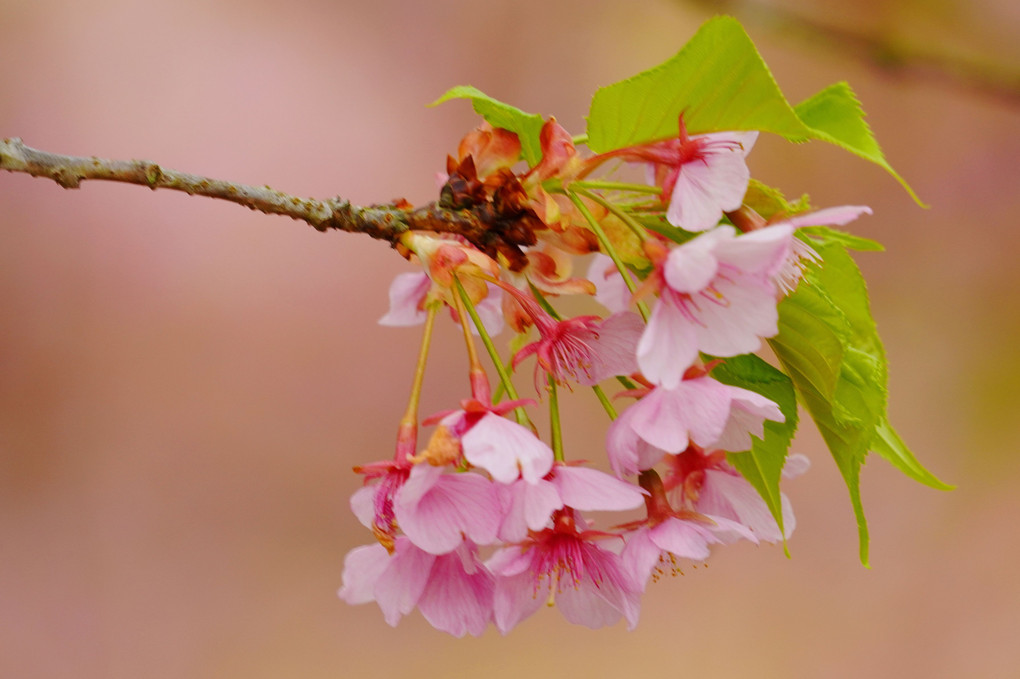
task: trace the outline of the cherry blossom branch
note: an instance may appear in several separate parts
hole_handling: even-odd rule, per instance
[[[153,190],[168,189],[232,202],[266,214],[284,215],[307,223],[319,231],[335,230],[366,234],[395,246],[403,232],[419,230],[459,234],[488,254],[515,248],[518,244],[494,227],[484,213],[476,209],[453,209],[436,202],[413,208],[401,199],[389,204],[361,207],[339,197],[323,200],[297,197],[265,186],[251,186],[172,170],[145,160],[112,160],[95,157],[79,157],[46,152],[25,145],[19,137],[0,140],[0,169],[51,179],[64,188],[77,190],[84,180],[105,180],[145,186]]]

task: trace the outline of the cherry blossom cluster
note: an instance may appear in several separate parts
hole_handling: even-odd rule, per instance
[[[493,237],[487,241],[419,231],[405,233],[399,248],[421,270],[396,277],[383,325],[424,325],[422,349],[393,457],[355,467],[365,483],[350,499],[355,516],[374,534],[374,543],[353,549],[346,557],[340,597],[351,604],[376,602],[391,625],[417,608],[431,625],[456,636],[481,634],[491,622],[504,634],[545,605],[555,606],[569,621],[595,628],[625,619],[631,629],[638,623],[641,594],[652,580],[708,558],[711,544],[785,541],[796,525],[788,501],[782,496],[782,529],[763,499],[726,459],[751,449],[767,421],[784,422],[779,405],[761,394],[713,379],[712,371],[733,357],[758,351],[778,330],[777,303],[798,286],[805,268],[819,264],[817,255],[795,231],[802,226],[845,224],[870,209],[849,207],[764,218],[743,202],[751,179],[745,158],[757,139],[756,131],[688,135],[681,117],[678,137],[585,157],[555,119],[546,120],[540,136],[542,159],[521,171],[521,142],[515,133],[486,124],[466,136],[440,177],[442,206],[481,216]],[[469,368],[464,398],[455,409],[419,419],[418,402],[433,324],[443,308],[462,326]],[[559,428],[558,390],[592,387],[607,413],[604,472],[568,455],[569,437]],[[550,410],[551,432],[545,441],[527,414],[537,401],[519,398],[510,374],[533,360],[532,384]],[[552,303],[567,294],[594,297],[603,313],[563,318]],[[591,178],[596,169],[623,174],[630,165],[646,169],[646,184]],[[515,334],[509,359],[501,356],[490,338],[508,329]],[[784,479],[806,470],[806,457],[787,456]],[[476,346],[483,344],[499,380],[495,392]],[[600,517],[597,530],[591,512],[628,512],[626,520]],[[575,273],[576,257],[588,257],[585,277]],[[422,428],[430,432],[426,443],[418,445]]]

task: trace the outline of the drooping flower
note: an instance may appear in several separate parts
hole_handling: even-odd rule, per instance
[[[598,253],[592,256],[588,271],[588,279],[592,281],[596,287],[595,300],[612,312],[620,312],[628,310],[631,305],[632,294],[615,264],[609,256]]]
[[[675,510],[669,504],[661,479],[653,470],[642,474],[641,483],[650,492],[646,498],[647,518],[620,527],[631,529],[626,535],[627,543],[621,555],[622,561],[633,579],[644,586],[657,564],[660,571],[671,570],[676,571],[676,557],[700,561],[709,558],[709,544],[726,542],[743,537],[757,543],[757,538],[742,525],[723,517],[703,514],[686,509]]]
[[[350,503],[353,512],[362,524],[371,529],[382,546],[391,551],[400,530],[419,548],[434,554],[443,554],[455,550],[465,538],[477,544],[494,543],[502,518],[500,499],[492,482],[480,475],[471,473],[445,473],[444,468],[426,463],[413,464],[408,462],[375,463],[359,468],[364,473],[365,467],[379,467],[367,477],[378,479],[377,483],[363,487],[352,495]]]
[[[783,294],[788,294],[795,290],[807,266],[820,261],[819,255],[806,241],[793,237],[791,251],[774,277]],[[872,210],[866,206],[840,206],[798,215],[773,223],[773,225],[788,225],[795,229],[808,226],[839,226],[844,225],[864,214],[872,214]]]
[[[699,351],[718,356],[728,357],[755,351],[761,347],[761,338],[774,336],[779,331],[774,277],[786,259],[791,246],[792,226],[778,225],[738,236],[731,226],[721,226],[666,252],[648,245],[658,264],[645,285],[649,288],[658,287],[660,295],[637,349],[637,359],[643,373],[652,382],[669,387],[678,385],[684,372],[697,358]]]
[[[724,211],[735,210],[741,206],[750,178],[745,159],[757,139],[757,131],[736,131],[694,135],[688,135],[682,114],[679,120],[679,133],[677,138],[611,151],[595,159],[615,157],[634,162],[649,162],[649,175],[654,184],[661,187],[663,201],[669,201],[666,216],[668,223],[688,231],[704,231],[718,224]]]
[[[431,292],[439,299],[446,299],[449,295],[433,283],[425,272],[408,272],[396,275],[390,287],[389,294],[390,306],[388,312],[378,320],[380,325],[394,327],[404,327],[422,324],[427,316],[425,309]],[[502,332],[504,325],[502,306],[503,292],[498,286],[488,284],[488,294],[474,306],[487,333],[492,337]],[[449,309],[455,321],[460,322],[452,305]],[[473,334],[477,334],[477,330],[472,323],[468,323]]]
[[[726,461],[725,453],[719,450],[707,451],[696,445],[691,445],[685,452],[667,459],[668,470],[663,483],[675,506],[685,507],[699,512],[729,519],[743,525],[762,541],[777,542],[792,535],[796,525],[791,505],[785,494],[780,493],[784,532],[780,531],[778,525],[758,491]],[[784,468],[783,478],[792,478],[803,473],[809,465],[807,458],[801,455],[790,455]]]
[[[529,401],[509,401],[494,405],[487,405],[475,399],[464,399],[459,410],[439,413],[427,419],[425,423],[436,422],[447,431],[449,437],[459,441],[463,456],[467,462],[488,472],[496,482],[509,484],[521,477],[530,483],[536,483],[546,475],[552,467],[554,456],[552,450],[530,430],[502,416]]]
[[[519,542],[525,539],[529,531],[538,531],[551,526],[552,513],[566,506],[583,511],[621,511],[635,508],[641,505],[644,493],[639,487],[594,469],[557,463],[546,477],[533,484],[520,479],[508,485],[500,486],[500,494],[503,501],[503,520],[498,537],[507,542]]]
[[[631,473],[652,467],[665,453],[676,454],[684,451],[692,441],[703,447],[719,447],[735,451],[746,450],[751,447],[750,435],[763,436],[764,419],[781,422],[786,419],[776,404],[758,393],[719,382],[693,368],[674,388],[660,385],[646,391],[642,397],[628,408],[611,424],[607,437],[607,449],[612,466],[617,473]]]
[[[375,601],[380,607],[388,624],[396,626],[400,619],[417,607],[432,626],[460,638],[467,633],[479,637],[492,619],[494,585],[493,577],[480,560],[475,546],[467,542],[461,544],[455,551],[442,555],[431,554],[418,548],[407,537],[398,537],[392,555],[378,543],[352,549],[346,556],[339,597],[351,605]]]
[[[483,476],[472,473],[444,473],[444,469],[427,464],[418,464],[412,469],[408,479],[395,496],[394,513],[399,527],[417,547],[434,554],[444,554],[453,551],[466,539],[480,545],[495,543],[502,516],[499,498],[494,484]]]
[[[497,627],[505,634],[522,620],[535,612],[545,603],[556,606],[568,621],[594,628],[613,624],[623,617],[631,630],[636,626],[639,613],[640,588],[626,572],[618,555],[598,544],[599,540],[612,536],[579,528],[573,510],[566,508],[556,513],[552,527],[534,533],[518,544],[499,550],[485,563],[495,576],[494,619]]]
[[[542,370],[561,385],[573,380],[584,386],[592,386],[609,377],[630,374],[637,371],[635,351],[644,326],[639,316],[631,312],[621,312],[604,319],[598,316],[580,316],[558,321],[541,307],[533,297],[506,285],[505,290],[511,294],[539,332],[540,339],[523,347],[513,357],[514,368],[531,355],[536,355],[535,386],[540,389]]]

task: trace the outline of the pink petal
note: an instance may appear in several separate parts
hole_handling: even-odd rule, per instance
[[[785,220],[781,223],[788,224],[795,228],[807,226],[824,225],[841,226],[853,221],[863,214],[872,215],[871,207],[863,206],[842,206],[838,207],[828,208],[805,214],[798,215]]]
[[[514,562],[519,561],[521,551],[519,547],[511,547],[496,553],[487,564],[495,574],[495,584],[493,602],[493,615],[496,626],[505,635],[521,621],[535,613],[547,600],[536,591],[535,577],[529,570],[501,575],[499,571],[492,566],[493,562],[503,560],[509,555]],[[504,555],[500,552],[516,552],[517,554]],[[527,557],[527,565],[532,560]]]
[[[465,568],[465,560],[478,558],[473,554],[461,554],[466,548],[453,553],[437,557],[433,565],[428,582],[418,602],[418,608],[429,623],[435,628],[449,633],[458,638],[467,633],[477,637],[483,633],[492,617],[494,585],[494,577],[479,564],[469,564],[470,570]]]
[[[597,470],[581,467],[557,465],[551,482],[558,488],[564,504],[574,508],[585,511],[619,511],[631,509],[641,506],[647,492],[637,486],[620,480]]]
[[[697,237],[671,250],[663,266],[663,273],[666,284],[673,290],[689,294],[698,292],[708,286],[717,273],[718,263],[714,250],[719,240],[733,237],[733,227],[721,226]]]
[[[342,579],[342,586],[338,592],[338,596],[349,604],[360,604],[375,601],[374,588],[379,578],[389,562],[389,555],[380,543],[353,548],[345,557]]]
[[[697,336],[690,320],[676,304],[669,291],[663,289],[663,294],[655,306],[637,348],[637,361],[643,374],[652,382],[671,388],[679,384],[686,369],[692,365],[698,356]]]
[[[619,271],[616,267],[611,258],[600,253],[596,253],[592,258],[588,271],[587,278],[596,285],[595,300],[613,312],[625,311],[630,308],[632,295]]]
[[[383,613],[386,622],[395,627],[400,618],[413,610],[426,586],[432,564],[436,557],[417,548],[406,538],[398,536],[395,546],[395,553],[391,556],[388,564],[377,580],[374,593],[375,599]]]
[[[556,606],[567,621],[594,629],[615,624],[622,616],[625,608],[623,591],[616,589],[588,582],[584,582],[572,587],[566,586],[555,595]],[[629,627],[633,629],[633,624]]]
[[[431,286],[431,281],[424,272],[410,272],[397,275],[391,284],[389,291],[390,310],[379,320],[379,324],[386,326],[409,326],[423,323],[427,315],[419,306],[424,299]]]
[[[729,280],[719,280],[715,286],[720,298],[700,297],[697,313],[698,325],[693,326],[696,337],[696,345],[699,350],[713,355],[727,357],[753,352],[761,347],[761,338],[773,336],[778,333],[778,316],[774,288],[770,283],[743,276],[735,275]]]
[[[718,224],[724,211],[737,209],[741,205],[750,177],[743,153],[739,150],[723,150],[704,153],[702,161],[687,162],[680,167],[667,212],[667,222],[689,231],[704,231]]]
[[[638,370],[636,354],[637,346],[646,326],[640,316],[633,312],[619,312],[611,315],[597,327],[597,337],[589,342],[593,356],[588,376],[581,370],[577,382],[584,386],[592,386],[605,379],[619,375],[630,375]]]
[[[719,261],[734,267],[746,274],[754,274],[768,277],[775,274],[788,256],[792,246],[793,228],[788,224],[776,224],[719,243],[714,252]]]
[[[520,476],[530,483],[536,483],[550,471],[553,461],[552,449],[524,427],[492,413],[487,413],[461,439],[464,455],[468,462],[489,472],[495,480],[501,483],[511,483]]]
[[[641,527],[628,535],[626,545],[621,555],[624,568],[635,582],[642,583],[642,588],[646,585],[648,578],[661,557],[662,549],[654,543],[647,527]]]
[[[725,427],[718,440],[710,446],[733,452],[750,450],[752,446],[751,434],[762,439],[764,434],[764,419],[781,422],[786,420],[777,404],[756,392],[736,387],[730,387],[732,401],[729,415]]]
[[[764,501],[750,483],[739,475],[721,470],[707,469],[705,473],[705,480],[701,489],[697,505],[698,511],[708,515],[733,519],[749,529],[760,540],[775,542],[783,539],[776,523]]]
[[[691,440],[703,446],[712,444],[721,434],[730,410],[730,397],[726,386],[708,377],[683,380],[675,389],[657,387],[630,408],[635,411],[632,416],[631,425],[640,437],[652,445],[669,453],[677,454],[685,450]]]
[[[504,511],[503,520],[499,530],[499,538],[507,542],[519,542],[526,538],[529,530],[540,530],[546,526],[553,511],[562,507],[563,502],[555,485],[549,481],[541,480],[534,484],[529,483],[521,479],[510,484],[498,486],[503,503]]]
[[[503,291],[497,286],[487,282],[488,294],[482,301],[475,305],[475,309],[478,314],[487,333],[491,336],[495,336],[501,333],[505,325],[505,319],[502,306]],[[469,323],[472,333],[477,336],[478,332],[473,323]]]
[[[376,484],[372,486],[364,486],[355,491],[350,500],[350,508],[358,520],[367,528],[371,528],[375,518],[374,496],[379,488]]]
[[[803,455],[799,454],[791,454],[786,458],[782,472],[782,478],[787,479],[795,478],[805,473],[809,469],[811,464],[810,459]]]
[[[398,524],[410,540],[419,548],[433,554],[445,554],[457,548],[465,536],[477,544],[490,544],[495,542],[502,516],[499,499],[491,482],[479,475],[470,473],[444,474],[438,477],[427,492],[417,498],[416,485],[418,478],[434,474],[430,465],[418,464],[411,472],[411,476],[397,494],[394,509]]]
[[[650,529],[649,534],[651,540],[659,549],[683,558],[700,561],[708,558],[710,554],[708,544],[719,541],[708,528],[691,521],[686,521],[675,518],[670,518]]]

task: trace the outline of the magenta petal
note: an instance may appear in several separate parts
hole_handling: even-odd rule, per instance
[[[520,476],[530,483],[535,483],[550,471],[553,461],[553,451],[529,430],[522,426],[492,413],[486,413],[461,439],[465,457],[471,464],[486,470],[500,483],[511,483]]]
[[[338,592],[338,596],[349,604],[361,604],[375,600],[374,589],[379,577],[388,564],[390,556],[380,544],[373,544],[355,548],[348,552],[345,558],[342,579],[342,586]]]
[[[623,481],[594,469],[561,465],[556,467],[552,482],[558,488],[564,504],[574,508],[585,511],[620,511],[635,508],[642,505],[647,492],[635,485]]]

